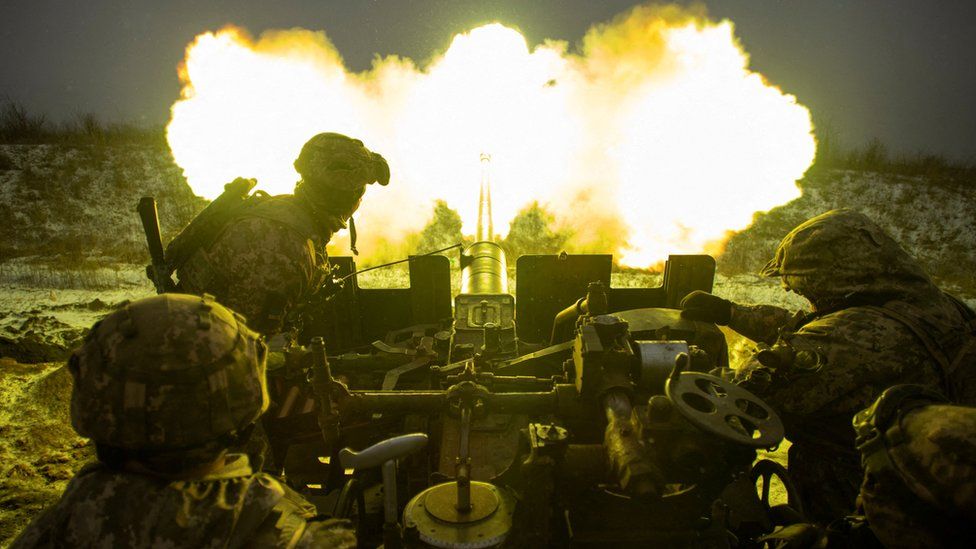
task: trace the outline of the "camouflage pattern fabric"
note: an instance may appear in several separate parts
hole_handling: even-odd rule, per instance
[[[306,142],[294,163],[294,167],[304,180],[314,185],[349,191],[360,189],[371,183],[377,182],[381,185],[388,185],[390,177],[390,171],[386,160],[379,154],[371,151],[365,147],[362,141],[336,133],[320,133]]]
[[[188,449],[208,445],[223,436],[239,433],[253,424],[270,403],[264,381],[266,348],[260,336],[244,325],[242,319],[209,297],[165,294],[142,299],[118,309],[96,323],[83,344],[70,357],[68,368],[74,380],[71,402],[71,424],[81,436],[118,449],[163,452],[173,450],[183,453]]]
[[[347,521],[317,519],[315,508],[299,495],[270,476],[252,473],[245,456],[230,456],[226,465],[219,471],[198,479],[174,480],[113,470],[99,463],[89,465],[77,474],[58,503],[35,520],[13,543],[12,548],[71,547],[197,547],[201,548],[236,547],[324,547],[351,548],[356,546],[355,535]]]
[[[340,219],[317,220],[294,196],[283,195],[269,198],[229,223],[209,248],[198,250],[178,272],[180,290],[189,293],[211,293],[222,303],[244,315],[250,327],[268,336],[282,331],[286,315],[309,298],[324,282],[328,267],[325,246],[334,231],[343,226]]]
[[[889,548],[942,547],[970,546],[976,534],[976,409],[949,405],[930,405],[907,412],[884,435],[892,467],[877,471],[869,469],[865,476],[860,495],[864,513],[875,535]]]
[[[287,315],[311,296],[321,285],[328,270],[325,247],[334,232],[345,227],[360,203],[367,185],[376,182],[385,186],[390,180],[389,166],[381,155],[367,149],[361,141],[338,133],[320,133],[306,142],[294,164],[302,179],[296,186],[295,194],[253,200],[254,206],[245,208],[230,221],[212,243],[201,245],[177,270],[179,291],[198,294],[209,293],[246,317],[251,327],[268,336],[281,332]]]
[[[745,305],[733,303],[732,315],[728,326],[740,334],[754,341],[772,345],[777,339],[781,329],[786,329],[789,325],[799,323],[801,318],[807,316],[803,313],[794,313],[779,307],[768,305]]]
[[[895,301],[909,307],[914,318],[935,338],[947,342],[964,324],[963,312],[928,279],[909,255],[864,215],[846,210],[834,210],[802,224],[784,238],[774,258],[764,270],[764,274],[784,277],[788,286],[813,302],[815,314],[793,315],[779,308],[735,306],[729,326],[758,341],[774,344],[778,356],[789,356],[790,360],[763,363],[761,352],[735,374],[735,380],[764,399],[782,415],[792,445],[789,457],[790,469],[809,517],[824,523],[853,510],[862,474],[851,425],[853,415],[873,401],[888,385],[913,383],[944,391],[945,381],[938,362],[907,326],[874,308]]]

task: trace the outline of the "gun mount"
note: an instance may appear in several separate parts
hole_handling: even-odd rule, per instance
[[[754,396],[705,372],[728,365],[725,339],[714,325],[681,319],[674,305],[691,289],[710,290],[715,264],[709,256],[671,256],[661,288],[613,288],[610,283],[610,255],[520,256],[516,266],[516,295],[507,292],[504,252],[494,242],[478,242],[464,251],[461,293],[451,296],[449,260],[442,256],[422,257],[410,263],[410,288],[386,289],[359,288],[354,275],[336,297],[311,314],[303,338],[323,337],[328,352],[290,349],[284,366],[269,373],[273,403],[264,423],[274,450],[274,467],[325,512],[357,521],[362,545],[458,547],[645,545],[728,547],[732,538],[745,546],[770,529],[782,515],[757,495],[752,465],[758,449],[777,445],[783,429],[775,413]],[[364,449],[411,431],[426,434],[426,446],[380,467],[340,467],[340,449]],[[334,260],[340,275],[355,271],[351,257]],[[380,496],[375,488],[394,483],[395,495]]]
[[[706,372],[729,365],[725,338],[715,325],[681,319],[675,305],[691,290],[711,290],[716,265],[709,255],[670,256],[660,288],[616,288],[611,285],[611,255],[524,255],[516,263],[515,294],[509,293],[507,257],[493,237],[487,155],[483,155],[477,240],[460,253],[460,291],[452,296],[450,262],[445,256],[417,256],[410,261],[410,288],[378,289],[359,287],[352,257],[333,258],[334,275],[347,280],[330,299],[306,310],[301,340],[312,344],[288,348],[283,366],[268,372],[273,402],[263,421],[273,449],[273,466],[326,513],[355,519],[361,546],[416,547],[757,546],[758,538],[789,513],[769,507],[768,480],[784,472],[769,465],[753,469],[757,449],[774,447],[783,437],[783,426],[775,412],[750,393]],[[763,498],[756,491],[756,478],[764,479]]]

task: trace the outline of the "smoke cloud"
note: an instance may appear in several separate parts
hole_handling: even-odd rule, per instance
[[[651,267],[669,254],[717,251],[730,232],[747,228],[754,214],[798,197],[796,184],[816,154],[809,111],[752,70],[729,21],[711,22],[702,9],[642,6],[590,29],[576,49],[561,41],[547,41],[531,49],[519,32],[494,23],[456,35],[448,49],[423,65],[396,56],[377,58],[368,72],[350,73],[325,33],[298,29],[267,32],[255,40],[236,27],[199,35],[188,47],[182,73],[183,97],[174,104],[167,135],[174,156],[196,193],[213,199],[234,176],[257,177],[260,188],[272,193],[289,193],[298,177],[291,164],[305,140],[320,131],[336,131],[357,137],[390,160],[392,178],[389,187],[370,186],[357,217],[362,252],[372,261],[400,254],[431,218],[435,201],[442,200],[461,214],[465,234],[475,233],[482,152],[490,153],[495,228],[502,238],[517,211],[536,201],[554,215],[558,229],[571,235],[566,250],[613,252],[622,265]]]

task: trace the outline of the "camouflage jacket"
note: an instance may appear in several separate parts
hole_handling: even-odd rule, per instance
[[[355,535],[345,521],[316,519],[315,508],[299,495],[270,476],[263,473],[253,474],[245,456],[230,456],[225,468],[198,480],[167,480],[156,477],[112,470],[100,463],[91,464],[82,469],[72,480],[58,503],[32,522],[13,543],[12,548],[56,547],[355,547]]]
[[[789,288],[809,299],[818,309],[817,313],[793,314],[777,307],[734,305],[729,326],[744,336],[773,347],[755,354],[735,375],[735,380],[765,400],[782,415],[790,442],[790,468],[810,516],[823,522],[852,511],[862,475],[851,423],[854,414],[871,403],[886,387],[910,382],[944,392],[957,387],[964,393],[976,388],[976,369],[964,366],[949,376],[927,345],[900,316],[941,344],[949,356],[965,344],[964,336],[970,311],[939,290],[908,254],[865,216],[849,210],[835,210],[806,222],[786,236],[766,270],[783,277]]]
[[[770,315],[771,307],[748,308],[736,306],[730,326],[746,336],[759,341],[774,341],[773,352],[785,351],[794,358],[774,365],[757,354],[735,375],[736,381],[762,398],[782,416],[791,445],[789,456],[790,471],[800,490],[807,513],[816,520],[826,522],[853,510],[862,475],[850,419],[889,386],[901,383],[913,383],[941,389],[941,381],[938,366],[921,344],[914,341],[912,333],[902,324],[875,311],[856,307],[822,315],[792,315],[783,309]],[[777,330],[751,331],[772,318],[787,322]]]
[[[282,331],[286,315],[302,304],[320,287],[329,271],[325,247],[332,233],[344,226],[337,220],[317,220],[292,194],[266,198],[246,208],[233,220],[228,223],[209,247],[197,249],[177,272],[180,291],[193,294],[209,293],[215,296],[219,302],[242,314],[250,327],[268,336]]]

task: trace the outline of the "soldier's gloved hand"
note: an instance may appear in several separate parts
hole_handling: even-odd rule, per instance
[[[699,290],[686,295],[680,303],[681,317],[685,319],[715,323],[721,325],[727,325],[731,319],[733,303],[730,301]]]

